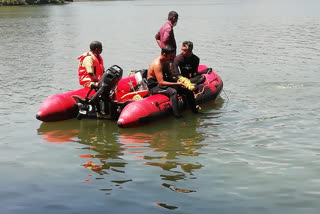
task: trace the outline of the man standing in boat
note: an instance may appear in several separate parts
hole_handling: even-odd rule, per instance
[[[193,43],[190,41],[184,41],[182,44],[181,53],[174,58],[173,67],[174,65],[174,76],[177,76],[182,75],[182,76],[190,79],[191,83],[197,84],[201,84],[205,81],[205,77],[201,76],[201,74],[208,73],[209,73],[213,70],[210,68],[206,69],[203,71],[198,72],[198,68],[200,60],[199,57],[194,54],[193,53]]]
[[[166,46],[161,49],[161,55],[154,59],[150,65],[148,69],[147,78],[148,87],[149,91],[152,95],[155,94],[162,94],[169,97],[171,104],[174,116],[178,118],[181,117],[178,107],[178,92],[180,95],[185,94],[187,98],[189,106],[194,113],[198,113],[198,109],[196,107],[195,99],[192,91],[185,89],[183,83],[173,82],[167,81],[166,74],[170,73],[169,64],[168,62],[172,61],[175,55],[175,49],[168,46]]]
[[[171,46],[176,52],[176,43],[174,34],[173,29],[174,26],[176,26],[178,19],[178,13],[174,11],[170,11],[168,15],[168,21],[165,22],[155,36],[155,38],[158,44],[161,49],[165,47],[166,45]]]
[[[93,84],[97,85],[101,78],[104,72],[103,60],[100,54],[101,54],[102,50],[102,46],[101,42],[97,41],[93,41],[90,45],[90,51],[85,53],[78,57],[79,62],[78,67],[79,83],[85,87],[89,87]]]

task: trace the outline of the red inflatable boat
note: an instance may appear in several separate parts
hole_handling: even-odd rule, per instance
[[[118,126],[123,128],[128,127],[133,127],[137,126],[153,121],[171,113],[172,110],[169,98],[160,94],[156,94],[137,101],[127,104],[121,112],[117,122]],[[213,101],[217,98],[221,91],[223,87],[223,83],[221,79],[218,74],[213,71],[206,74],[201,74],[205,77],[206,81],[199,86],[200,90],[195,96],[197,104],[201,104],[209,101]],[[186,106],[182,98],[180,97],[178,102],[182,105],[181,108],[185,108]],[[209,68],[203,65],[199,65],[198,71],[202,71]]]
[[[78,108],[74,105],[76,105],[76,101],[72,98],[73,95],[77,95],[85,98],[91,88],[83,88],[76,90],[50,96],[46,99],[44,101],[41,105],[37,113],[36,114],[36,118],[39,120],[46,122],[52,122],[64,120],[71,119],[76,117],[78,113]],[[89,96],[90,98],[94,93],[94,91],[92,91]]]
[[[108,110],[109,117],[106,119],[118,120],[117,123],[119,127],[132,127],[141,125],[155,120],[168,114],[172,111],[170,102],[168,97],[159,94],[157,95],[148,96],[148,91],[143,77],[146,70],[140,70],[133,73],[127,77],[116,80],[112,89],[110,87],[110,92]],[[51,96],[44,100],[36,115],[36,119],[46,122],[51,122],[65,120],[75,118],[80,115],[79,106],[79,98],[85,98],[90,99],[94,97],[99,93],[89,88],[83,88],[77,90]],[[197,104],[215,100],[221,92],[223,85],[221,78],[213,71],[206,74],[202,74],[206,79],[204,83],[200,85],[200,91],[195,95]],[[183,100],[180,96],[179,101],[181,108],[186,108]],[[200,71],[209,68],[201,64],[198,69]],[[104,75],[110,75],[106,71]]]

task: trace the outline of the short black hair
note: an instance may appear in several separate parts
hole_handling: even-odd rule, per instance
[[[169,54],[175,52],[175,49],[172,47],[168,45],[167,45],[161,49],[161,54]]]
[[[184,41],[182,44],[182,46],[186,46],[187,45],[188,46],[188,50],[191,51],[193,50],[193,43],[190,41]]]
[[[102,49],[102,43],[98,41],[95,41],[91,42],[90,46],[90,50],[95,50]]]
[[[174,17],[178,18],[178,13],[174,11],[170,11],[168,15],[168,20],[170,20]]]

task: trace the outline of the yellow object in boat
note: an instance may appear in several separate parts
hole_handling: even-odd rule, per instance
[[[176,82],[181,83],[187,88],[187,89],[191,91],[195,90],[195,85],[191,83],[190,79],[187,78],[182,76],[179,76],[178,81]]]

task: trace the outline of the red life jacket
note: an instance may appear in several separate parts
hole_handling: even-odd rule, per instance
[[[82,85],[85,87],[90,87],[90,83],[93,82],[90,76],[87,72],[86,68],[82,66],[83,60],[88,56],[93,58],[93,68],[94,73],[100,82],[100,80],[104,72],[103,60],[101,56],[99,56],[99,60],[90,50],[89,52],[87,52],[78,57],[79,63],[78,69],[79,81],[80,85]]]

